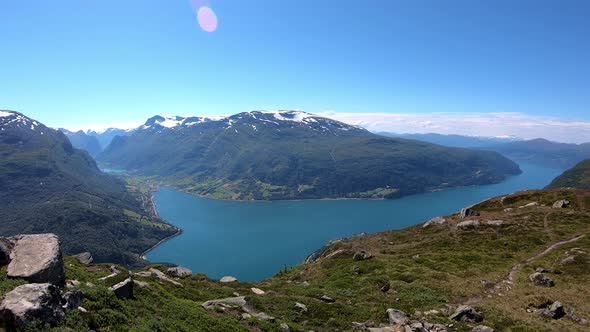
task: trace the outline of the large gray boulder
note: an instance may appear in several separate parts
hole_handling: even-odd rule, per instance
[[[559,209],[562,208],[566,208],[570,203],[570,201],[565,199],[561,200],[559,200],[553,203],[552,207],[555,208]]]
[[[463,218],[469,217],[480,216],[480,212],[475,210],[471,208],[462,208],[460,212],[460,217]]]
[[[10,238],[8,238],[0,237],[0,266],[7,265],[10,261],[10,253],[11,253],[14,246],[14,240]]]
[[[177,266],[175,267],[174,267],[167,269],[167,274],[173,277],[177,277],[181,278],[188,277],[192,275],[192,271],[189,269],[183,267]]]
[[[57,285],[63,285],[65,281],[65,275],[63,262],[59,239],[55,234],[36,234],[34,235],[19,235],[15,237],[15,244],[10,256],[11,260],[7,269],[7,276],[13,278],[22,278],[34,283],[51,283]]]
[[[541,286],[548,287],[553,287],[555,284],[553,280],[545,275],[544,273],[539,272],[535,272],[530,275],[529,276],[529,280],[534,283]]]
[[[61,303],[61,297],[59,291],[55,286],[48,283],[40,284],[28,284],[19,286],[4,295],[0,304],[0,321],[8,330],[21,329],[27,326],[31,322],[36,320],[51,324],[56,324],[64,318],[64,312]]]

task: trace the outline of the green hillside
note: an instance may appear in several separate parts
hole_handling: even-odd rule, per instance
[[[100,331],[285,331],[285,323],[291,331],[353,331],[357,323],[389,326],[386,310],[390,308],[404,311],[411,320],[439,324],[449,331],[470,331],[477,325],[487,325],[498,331],[586,331],[590,310],[589,252],[590,248],[590,192],[570,190],[522,192],[489,200],[473,207],[481,216],[462,218],[457,214],[446,216],[445,221],[343,240],[320,254],[317,261],[282,271],[272,278],[258,283],[221,283],[198,274],[187,278],[170,278],[173,282],[136,272],[132,278],[141,283],[134,286],[134,299],[118,299],[106,288],[128,277],[126,270],[120,268],[120,274],[103,282],[98,279],[112,273],[108,265],[83,265],[70,258],[66,260],[66,278],[78,280],[85,297],[82,305],[88,312],[69,311],[65,321],[54,330]],[[250,312],[262,312],[275,319],[263,320],[245,315],[243,309],[215,305],[208,310],[201,306],[205,301],[237,296],[246,296]],[[483,317],[481,322],[460,322],[448,318],[462,304],[469,305]],[[565,316],[553,319],[537,308],[558,300],[565,309]],[[553,281],[552,288],[538,284],[528,279],[536,270]],[[15,280],[2,279],[4,274],[0,272],[0,288],[2,292],[14,287]],[[571,203],[565,208],[552,208],[553,202],[567,198]],[[252,286],[266,292],[259,296],[252,291]],[[163,266],[152,266],[163,271],[167,269]]]
[[[445,147],[423,142],[379,136],[357,127],[302,112],[245,112],[221,119],[165,117],[156,116],[150,119],[131,136],[115,138],[106,150],[97,157],[99,161],[112,168],[122,168],[144,176],[154,176],[159,180],[189,192],[216,198],[250,200],[255,199],[380,198],[390,198],[442,188],[500,182],[508,176],[521,172],[516,164],[497,153]]]
[[[586,189],[590,189],[590,160],[586,160],[579,163],[572,168],[566,171],[561,175],[556,178],[551,182],[547,188],[569,188]]]
[[[130,191],[122,181],[101,172],[92,158],[86,152],[75,149],[65,135],[19,113],[2,111],[0,119],[0,235],[7,236],[23,233],[38,233],[53,232],[61,237],[66,255],[90,250],[97,261],[105,261],[131,265],[141,264],[139,254],[162,239],[176,232],[175,228],[165,223],[148,211],[149,201],[142,193]]]

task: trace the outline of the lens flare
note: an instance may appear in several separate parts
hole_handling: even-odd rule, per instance
[[[218,22],[217,17],[213,10],[206,6],[201,6],[198,11],[197,16],[199,24],[202,29],[207,32],[214,32],[217,28]]]

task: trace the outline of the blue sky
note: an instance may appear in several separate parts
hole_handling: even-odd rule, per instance
[[[516,112],[531,116],[547,116],[590,121],[590,1],[570,0],[421,1],[365,0],[195,0],[210,7],[218,16],[218,29],[210,34],[202,30],[189,0],[0,0],[0,108],[20,111],[49,125],[69,127],[90,127],[97,124],[141,121],[154,114],[228,114],[257,109],[301,109],[309,112],[426,114],[441,112],[488,114],[502,112]]]

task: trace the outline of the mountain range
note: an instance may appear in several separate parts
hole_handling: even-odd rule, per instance
[[[65,254],[74,254],[85,251],[91,251],[97,261],[107,261],[130,265],[141,264],[140,254],[163,238],[177,232],[176,228],[165,223],[148,210],[152,207],[149,200],[138,192],[131,191],[123,181],[101,172],[92,158],[87,152],[75,149],[65,135],[17,112],[0,111],[0,234],[7,236],[22,233],[33,233],[54,232],[62,238]]]
[[[586,189],[590,189],[590,159],[581,162],[576,165],[572,168],[567,170],[561,175],[556,178],[549,184],[547,188],[567,188]]]
[[[377,134],[384,136],[401,138],[417,140],[450,147],[471,148],[480,148],[509,142],[520,141],[521,139],[512,136],[498,137],[490,137],[468,136],[453,134],[423,133],[412,133],[400,134],[388,132],[377,132]]]
[[[186,191],[215,198],[255,200],[338,198],[389,198],[443,188],[498,182],[520,171],[517,165],[497,153],[445,147],[417,141],[379,136],[362,128],[299,111],[279,111],[269,112],[253,111],[218,118],[154,116],[129,136],[115,137],[109,146],[96,157],[98,161],[108,167],[127,170],[146,176],[152,176]]]

